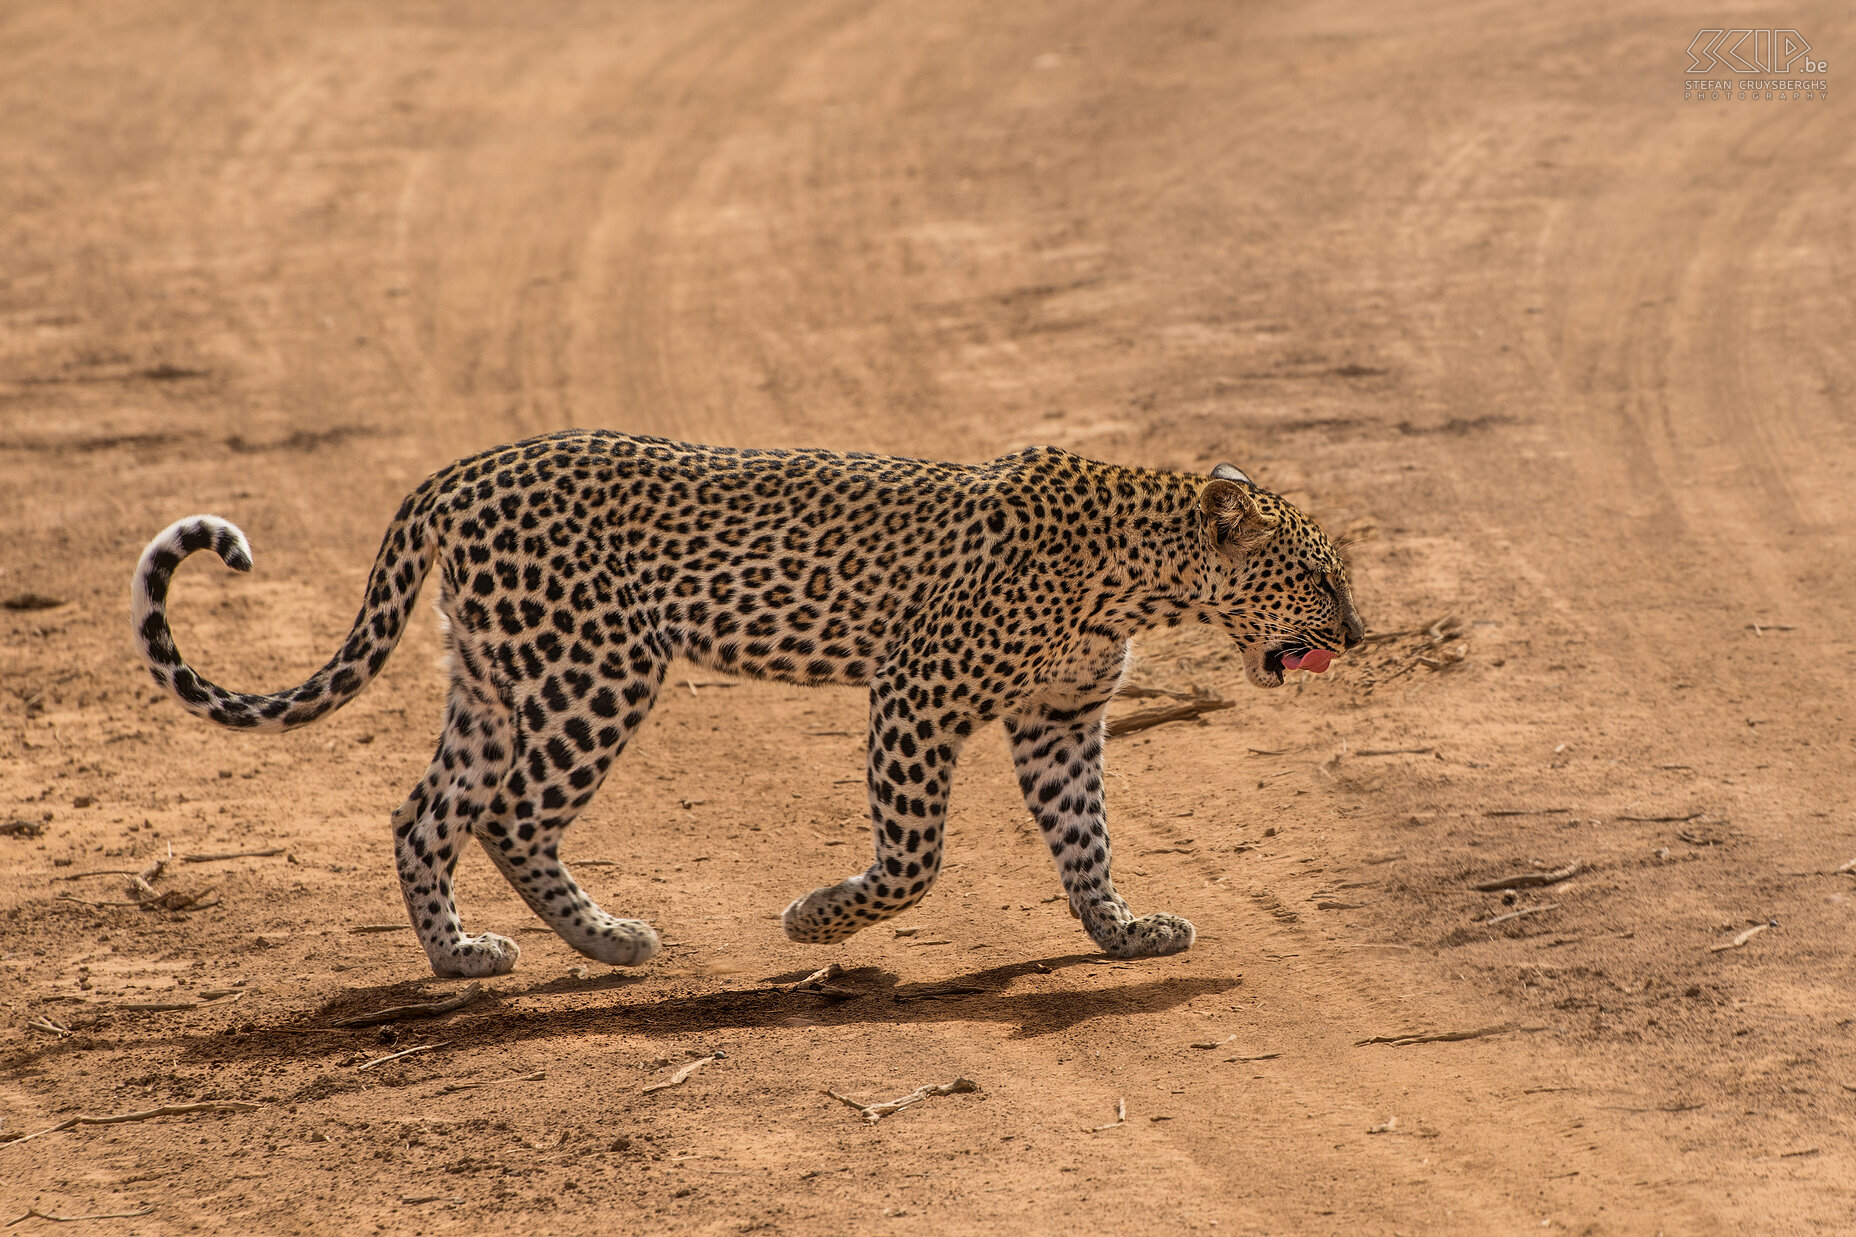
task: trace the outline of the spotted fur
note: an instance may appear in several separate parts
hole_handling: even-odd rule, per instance
[[[135,634],[152,677],[190,711],[226,727],[278,732],[311,722],[351,699],[377,674],[404,629],[424,577],[437,567],[452,678],[443,732],[428,772],[392,816],[400,883],[412,921],[437,974],[483,975],[509,971],[519,952],[508,938],[463,932],[450,881],[464,839],[474,836],[534,911],[579,952],[608,964],[638,965],[659,949],[646,922],[609,916],[579,886],[558,858],[559,841],[653,706],[673,656],[739,676],[869,687],[868,794],[875,860],[867,869],[794,900],[782,918],[792,940],[828,944],[910,908],[927,893],[941,868],[948,796],[959,751],[978,726],[1004,723],[1022,790],[1057,863],[1071,909],[1097,944],[1114,957],[1158,956],[1188,948],[1194,928],[1172,914],[1134,915],[1113,888],[1102,773],[1105,709],[1122,681],[1133,633],[1189,621],[1217,626],[1236,640],[1252,683],[1279,685],[1285,652],[1355,645],[1362,635],[1342,563],[1319,528],[1289,504],[1224,464],[1209,478],[1090,462],[1054,448],[1031,448],[979,465],[955,465],[860,454],[709,448],[601,431],[571,431],[492,450],[439,470],[407,496],[385,533],[354,628],[336,655],[299,687],[269,695],[231,692],[201,678],[176,651],[164,607],[173,572],[186,555],[209,548],[236,571],[252,566],[244,534],[213,515],[175,522],[144,551],[133,584]]]

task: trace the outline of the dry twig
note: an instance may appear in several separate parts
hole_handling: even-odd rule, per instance
[[[153,892],[147,884],[162,875],[169,861],[169,857],[158,857],[140,869],[102,869],[52,877],[53,883],[74,881],[102,876],[126,876],[131,878],[130,893],[139,896],[145,893],[153,897]]]
[[[1772,927],[1777,927],[1776,918],[1744,930],[1729,941],[1717,943],[1709,947],[1711,952],[1722,952],[1743,947],[1754,936]]]
[[[966,1077],[958,1077],[950,1082],[936,1085],[926,1085],[893,1101],[867,1105],[828,1089],[824,1093],[859,1111],[865,1121],[871,1125],[902,1109],[934,1096],[977,1092],[981,1089],[976,1083]]]
[[[1455,614],[1443,616],[1424,626],[1381,632],[1374,631],[1365,633],[1362,643],[1369,644],[1422,635],[1435,639],[1459,629],[1461,624]]]
[[[72,1033],[70,1029],[52,1020],[48,1017],[40,1015],[28,1021],[26,1025],[30,1029],[53,1034],[62,1037],[68,1036]]]
[[[527,1075],[502,1079],[496,1079],[473,1082],[446,1084],[436,1095],[452,1094],[508,1083],[526,1083],[546,1080],[546,1071],[537,1071]]]
[[[137,1211],[118,1213],[105,1213],[77,1216],[62,1216],[41,1212],[34,1208],[6,1224],[8,1228],[34,1218],[56,1223],[65,1223],[118,1218],[138,1218],[152,1214],[155,1209],[152,1205]]]
[[[221,903],[216,895],[209,901],[203,900],[217,893],[215,885],[197,891],[175,890],[134,901],[105,901],[79,898],[72,895],[58,895],[55,900],[93,907],[115,907],[182,912],[208,909]],[[154,894],[150,888],[147,893]]]
[[[1124,1126],[1126,1121],[1125,1098],[1118,1098],[1117,1105],[1117,1121],[1097,1127],[1092,1127],[1089,1132],[1094,1133]]]
[[[1106,728],[1106,738],[1118,738],[1166,723],[1195,719],[1204,714],[1234,707],[1234,701],[1212,696],[1204,696],[1190,699],[1177,704],[1144,710],[1109,721]]]
[[[480,982],[474,981],[453,996],[436,1001],[391,1007],[373,1013],[357,1015],[331,1021],[330,1026],[340,1028],[365,1027],[406,1019],[433,1017],[455,1011],[473,1002],[483,995],[484,989]]]
[[[114,1007],[118,1011],[151,1013],[160,1012],[175,1012],[236,1003],[247,993],[246,989],[203,990],[199,995],[199,999],[181,1002],[132,1003],[119,1004]]]
[[[858,991],[830,984],[829,981],[842,975],[843,969],[840,964],[834,962],[812,973],[805,978],[795,982],[775,985],[772,990],[777,992],[825,996],[834,999],[846,999],[864,995]]]
[[[1458,1042],[1503,1034],[1514,1031],[1533,1032],[1548,1029],[1544,1027],[1528,1027],[1509,1022],[1467,1030],[1427,1034],[1409,1034],[1371,1037],[1356,1042],[1356,1046],[1379,1044],[1402,1046],[1439,1042]]]
[[[251,857],[271,857],[287,853],[285,847],[276,847],[262,850],[190,855],[179,856],[179,862],[189,864],[212,862]]]
[[[363,1072],[376,1066],[383,1064],[408,1056],[438,1049],[448,1046],[450,1041],[441,1042],[413,1047],[371,1060],[357,1067],[356,1072]]]
[[[109,1125],[136,1122],[168,1116],[185,1115],[200,1113],[230,1113],[256,1110],[262,1105],[240,1101],[206,1101],[186,1104],[165,1105],[152,1109],[104,1117],[76,1116],[52,1127],[16,1138],[2,1146],[14,1146],[46,1135],[71,1129],[83,1125]]]
[[[1539,887],[1554,884],[1568,879],[1581,870],[1580,861],[1575,861],[1565,867],[1554,871],[1522,873],[1472,884],[1471,889],[1480,892],[1492,892],[1513,889]]]
[[[182,912],[207,909],[220,904],[216,885],[196,890],[171,890],[143,900],[140,904],[144,909]],[[148,893],[153,894],[153,890],[149,888]],[[211,901],[206,900],[210,895]]]
[[[1129,683],[1122,686],[1116,694],[1119,698],[1130,699],[1167,698],[1178,700],[1191,700],[1199,698],[1207,694],[1195,686],[1190,692],[1181,692],[1152,686]]]
[[[1389,672],[1381,674],[1385,666],[1369,668],[1363,676],[1363,688],[1368,693],[1413,671],[1421,665],[1434,671],[1462,661],[1467,657],[1467,644],[1460,620],[1453,614],[1437,620],[1425,628],[1382,633],[1368,633],[1364,640],[1369,644],[1409,637],[1420,637],[1422,642],[1390,666]]]
[[[718,1050],[710,1054],[690,1062],[678,1070],[669,1079],[645,1085],[641,1092],[649,1093],[678,1086],[685,1082],[691,1075],[704,1065],[727,1058],[724,1052]]]
[[[991,990],[985,988],[971,985],[951,984],[943,984],[895,994],[892,999],[897,1003],[904,1003],[920,1000],[935,1000],[984,994]],[[950,942],[938,942],[944,944]]]
[[[1485,921],[1485,926],[1489,926],[1539,913],[1560,909],[1563,904],[1553,903],[1520,909],[1495,916]]]

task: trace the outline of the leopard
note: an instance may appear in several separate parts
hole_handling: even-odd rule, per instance
[[[873,861],[863,870],[795,898],[779,918],[791,941],[828,946],[917,906],[941,873],[955,763],[977,729],[1001,723],[1025,804],[1054,861],[1069,910],[1100,951],[1118,960],[1176,955],[1194,943],[1193,923],[1165,911],[1136,915],[1114,887],[1104,787],[1105,718],[1130,669],[1133,637],[1156,628],[1203,624],[1234,641],[1248,683],[1273,689],[1296,669],[1319,673],[1366,636],[1343,557],[1315,521],[1229,463],[1198,474],[1097,462],[1052,446],[1032,446],[972,465],[816,449],[730,448],[582,428],[488,449],[435,471],[405,497],[383,535],[356,619],[339,649],[299,686],[267,694],[231,691],[206,679],[179,654],[166,610],[173,575],[186,556],[210,549],[228,569],[251,571],[251,544],[232,522],[209,514],[176,520],[145,547],[131,581],[134,640],[154,683],[192,714],[228,729],[272,733],[308,725],[353,700],[378,674],[406,628],[424,581],[435,568],[449,682],[441,734],[427,772],[390,816],[398,880],[409,917],[435,975],[486,976],[510,972],[521,952],[509,937],[464,931],[453,893],[454,868],[473,838],[530,909],[580,955],[617,967],[641,966],[660,950],[649,922],[608,914],[561,862],[561,841],[657,701],[674,658],[741,679],[868,688],[866,779]]]

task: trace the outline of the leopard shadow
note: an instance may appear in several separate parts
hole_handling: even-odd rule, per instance
[[[1088,990],[1010,990],[1010,985],[1078,966],[1136,972],[1146,967],[1115,962],[1098,955],[1068,955],[991,967],[931,982],[905,982],[896,973],[872,966],[846,971],[830,980],[833,987],[858,994],[843,998],[783,990],[771,984],[803,981],[807,970],[771,978],[767,987],[717,988],[686,995],[636,993],[647,981],[634,975],[603,976],[592,980],[557,979],[520,988],[493,989],[488,997],[440,1020],[408,1020],[398,1025],[402,1035],[438,1031],[460,1049],[499,1047],[578,1036],[624,1034],[656,1037],[735,1030],[857,1026],[900,1027],[940,1023],[1009,1024],[1012,1039],[1040,1038],[1094,1020],[1160,1013],[1239,986],[1241,974],[1173,975]],[[235,1036],[178,1037],[172,1042],[188,1056],[246,1061],[320,1058],[354,1049],[358,1037],[313,1031],[347,1014],[443,997],[428,983],[410,982],[349,991],[317,1010],[285,1015],[279,1022]],[[511,1009],[509,998],[575,996],[599,997],[555,1008]]]

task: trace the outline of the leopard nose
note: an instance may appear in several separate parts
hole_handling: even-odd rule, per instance
[[[1356,613],[1349,613],[1345,625],[1343,640],[1343,651],[1350,650],[1363,642],[1365,631],[1363,622]]]

